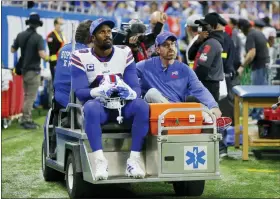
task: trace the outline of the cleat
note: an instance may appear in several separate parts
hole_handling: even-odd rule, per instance
[[[108,163],[106,159],[96,159],[95,162],[95,175],[94,175],[96,180],[107,180],[108,178]]]
[[[130,158],[127,160],[126,175],[126,176],[139,179],[139,178],[143,178],[145,177],[145,173],[141,167],[140,164],[141,166],[141,159],[139,158]]]

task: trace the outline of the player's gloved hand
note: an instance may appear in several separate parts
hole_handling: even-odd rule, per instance
[[[137,98],[137,95],[135,91],[131,89],[131,87],[124,82],[124,81],[119,78],[121,77],[117,77],[117,83],[116,87],[119,93],[119,95],[122,99],[129,100],[133,100]]]
[[[121,86],[117,87],[119,94],[120,98],[123,99],[128,100],[132,100],[136,99],[137,95],[136,96],[136,92],[131,89],[129,89],[125,87],[119,87]]]
[[[93,97],[103,97],[107,99],[107,98],[111,98],[109,97],[111,96],[113,92],[118,91],[117,88],[111,85],[110,85],[103,84],[98,87],[91,89],[90,94]]]

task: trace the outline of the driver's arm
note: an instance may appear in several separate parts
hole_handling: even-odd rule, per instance
[[[198,78],[195,73],[192,69],[188,68],[189,75],[189,79],[187,87],[190,94],[191,95],[195,97],[202,103],[208,107],[210,109],[215,108],[213,107],[218,107],[218,105],[217,103],[210,92],[204,86]]]
[[[136,65],[134,61],[133,54],[132,56],[131,50],[128,54],[126,64],[127,62],[127,65],[124,72],[123,77],[125,83],[131,87],[131,89],[135,91],[137,95],[137,97],[140,97],[141,93],[141,90],[137,74]]]
[[[71,66],[72,86],[73,89],[77,98],[83,103],[84,103],[90,99],[92,99],[92,97],[90,93],[91,89],[89,87],[88,79],[86,74],[84,65],[81,62],[79,57],[74,54],[73,54],[71,58]]]

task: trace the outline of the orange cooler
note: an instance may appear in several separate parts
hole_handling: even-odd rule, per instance
[[[175,127],[176,126],[202,126],[203,118],[202,114],[202,110],[198,111],[193,111],[171,112],[165,115],[164,118],[164,123],[160,124],[165,127],[171,126]],[[198,103],[150,103],[150,132],[153,136],[158,134],[158,117],[166,110],[172,108],[202,108],[203,106],[202,104]],[[168,134],[200,134],[202,129],[183,129],[181,130],[168,130]]]

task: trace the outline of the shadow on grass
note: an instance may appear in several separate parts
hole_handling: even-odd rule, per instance
[[[129,184],[125,184],[119,183],[121,184],[100,184],[102,185],[96,184],[87,184],[87,193],[82,197],[85,198],[152,198],[164,198],[168,197],[169,198],[174,197],[179,198],[181,197],[176,197],[174,192],[154,191],[155,192],[147,191],[145,194],[144,190],[141,190],[133,187],[133,185]],[[61,181],[57,182],[49,182],[51,183],[55,183],[62,189],[67,189],[66,186],[65,181]]]

